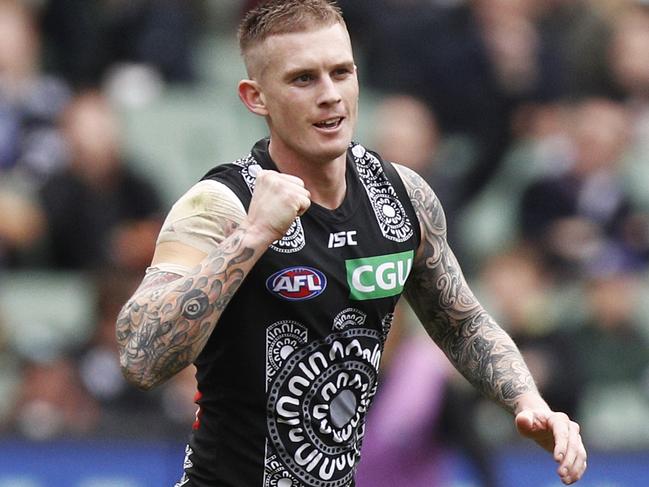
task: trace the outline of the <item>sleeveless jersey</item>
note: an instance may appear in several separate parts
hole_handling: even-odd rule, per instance
[[[185,458],[185,474],[176,487],[352,487],[363,438],[365,416],[376,390],[379,363],[396,304],[411,269],[420,237],[418,221],[402,181],[393,166],[356,143],[347,150],[346,195],[341,207],[331,211],[315,204],[292,224],[284,237],[271,245],[250,272],[226,308],[205,347],[196,360],[199,410]],[[277,169],[268,152],[268,138],[258,142],[246,158],[214,168],[205,177],[228,185],[248,209],[259,169]]]

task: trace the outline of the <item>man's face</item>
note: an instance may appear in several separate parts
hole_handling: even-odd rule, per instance
[[[271,36],[258,47],[265,58],[257,79],[266,108],[271,137],[271,151],[279,157],[295,157],[299,161],[328,162],[344,154],[352,138],[357,118],[358,83],[349,36],[343,25],[335,24],[331,26],[303,32]]]

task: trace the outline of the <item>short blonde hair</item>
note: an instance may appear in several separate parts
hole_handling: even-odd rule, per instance
[[[346,27],[341,10],[334,1],[326,0],[269,0],[262,3],[248,12],[243,19],[239,27],[238,34],[239,46],[244,57],[252,47],[262,42],[270,36],[305,31],[315,27],[327,27],[339,23]]]

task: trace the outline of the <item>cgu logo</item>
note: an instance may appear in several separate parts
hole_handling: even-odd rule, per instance
[[[356,259],[346,260],[347,279],[350,290],[350,298],[356,300],[363,300],[383,298],[397,295],[401,293],[411,270],[414,254],[413,250],[400,253]]]
[[[322,293],[325,289],[327,284],[327,280],[324,274],[320,271],[313,268],[300,266],[288,268],[279,271],[270,276],[266,282],[266,286],[269,291],[275,295],[281,298],[292,301],[305,300],[311,299]]]

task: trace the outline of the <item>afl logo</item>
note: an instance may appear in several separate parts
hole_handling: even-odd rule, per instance
[[[305,300],[311,299],[322,293],[325,289],[327,284],[327,280],[324,274],[320,271],[314,268],[298,266],[284,269],[277,272],[272,275],[267,279],[266,286],[269,291],[280,298],[292,301]]]

